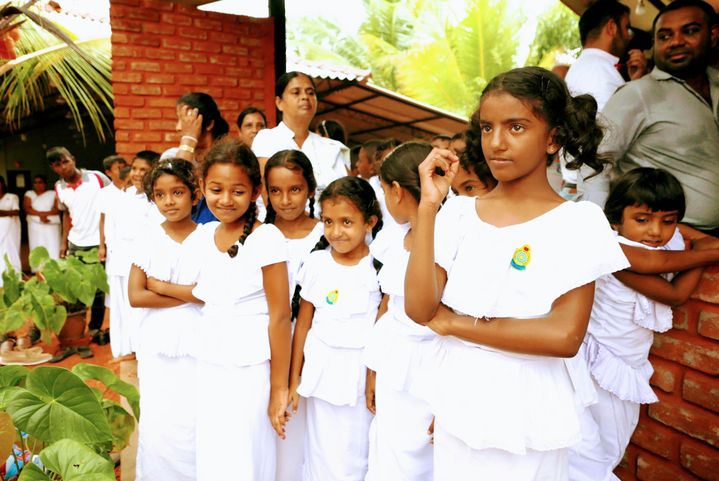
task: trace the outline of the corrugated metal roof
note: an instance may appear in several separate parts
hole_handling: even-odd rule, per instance
[[[394,137],[401,140],[420,139],[427,139],[436,134],[452,134],[465,130],[467,126],[467,118],[418,101],[373,84],[370,71],[344,66],[333,65],[327,62],[309,61],[294,58],[287,61],[287,71],[302,71],[313,78],[317,87],[318,107],[315,122],[331,119],[339,121],[345,127],[351,144],[364,142],[373,139]]]

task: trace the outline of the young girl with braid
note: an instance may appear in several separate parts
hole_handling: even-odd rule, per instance
[[[376,317],[380,300],[380,293],[375,264],[366,242],[367,234],[375,235],[381,226],[381,210],[369,182],[356,177],[344,177],[329,184],[320,196],[324,234],[313,253],[307,258],[298,275],[301,298],[293,340],[290,387],[290,401],[296,410],[301,395],[305,400],[307,409],[306,450],[302,480],[307,481],[363,481],[367,470],[368,432],[372,415],[365,405],[365,389],[366,369],[361,359],[363,349]]]
[[[303,152],[298,150],[282,150],[271,156],[265,166],[264,179],[268,202],[265,223],[274,224],[284,235],[288,250],[288,272],[290,284],[290,295],[296,292],[296,278],[302,265],[322,235],[323,225],[315,216],[315,196],[316,183],[311,162]],[[304,459],[304,439],[306,428],[306,416],[304,402],[300,400],[286,426],[286,439],[278,441],[276,481],[295,481],[301,472]],[[293,315],[296,315],[300,296],[296,294],[292,306]]]
[[[429,143],[409,142],[399,146],[386,157],[379,172],[387,209],[397,223],[396,229],[382,229],[370,246],[371,255],[383,264],[377,276],[386,299],[382,304],[386,309],[373,328],[364,353],[364,360],[369,369],[366,390],[368,406],[375,414],[370,433],[367,481],[399,480],[412,481],[431,481],[433,477],[433,451],[428,428],[433,417],[428,404],[411,393],[413,381],[420,372],[421,350],[437,336],[430,328],[416,324],[406,316],[404,305],[404,279],[413,239],[420,198],[420,183],[418,167],[432,149]]]
[[[183,244],[185,254],[200,263],[198,280],[195,286],[169,285],[166,295],[197,298],[204,303],[200,325],[196,335],[194,353],[197,360],[197,467],[198,481],[233,479],[253,481],[272,481],[276,474],[276,442],[273,430],[283,438],[288,398],[288,379],[290,352],[290,315],[286,240],[275,226],[257,222],[255,202],[261,191],[261,179],[258,161],[251,149],[239,141],[229,140],[213,145],[202,164],[201,189],[209,208],[219,221],[201,225]],[[231,464],[223,455],[231,452]]]

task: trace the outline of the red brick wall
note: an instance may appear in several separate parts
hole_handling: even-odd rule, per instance
[[[137,151],[148,149],[162,151],[177,144],[175,103],[178,97],[190,91],[203,91],[213,96],[234,133],[236,119],[239,112],[250,104],[264,109],[271,124],[274,119],[274,47],[272,19],[258,19],[200,11],[192,7],[161,0],[111,0],[110,15],[112,31],[112,76],[115,106],[116,149],[119,154],[130,157]]]
[[[697,291],[686,304],[674,310],[674,328],[666,333],[656,335],[650,358],[655,370],[651,382],[661,402],[642,407],[640,422],[622,463],[616,472],[623,481],[674,481],[719,480],[719,266],[706,270]]]

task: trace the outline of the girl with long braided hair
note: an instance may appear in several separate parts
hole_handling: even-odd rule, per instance
[[[198,479],[226,479],[228,465],[218,461],[216,447],[221,446],[233,454],[233,478],[256,481],[274,479],[276,466],[276,435],[285,438],[284,426],[287,421],[288,383],[290,352],[290,326],[289,285],[286,262],[288,258],[285,238],[274,225],[258,222],[255,202],[262,188],[259,164],[251,149],[240,141],[229,140],[214,144],[202,165],[201,189],[209,208],[218,220],[201,226],[188,247],[187,256],[193,256],[201,262],[199,279],[191,293],[204,302],[196,349],[198,377],[197,466]]]

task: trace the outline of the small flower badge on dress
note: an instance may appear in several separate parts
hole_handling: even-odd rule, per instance
[[[326,300],[329,305],[333,305],[337,302],[339,294],[338,290],[334,289],[327,294],[326,299]]]
[[[531,249],[529,245],[525,244],[523,246],[515,250],[511,262],[511,267],[517,270],[521,271],[525,270],[527,266],[531,260]]]

